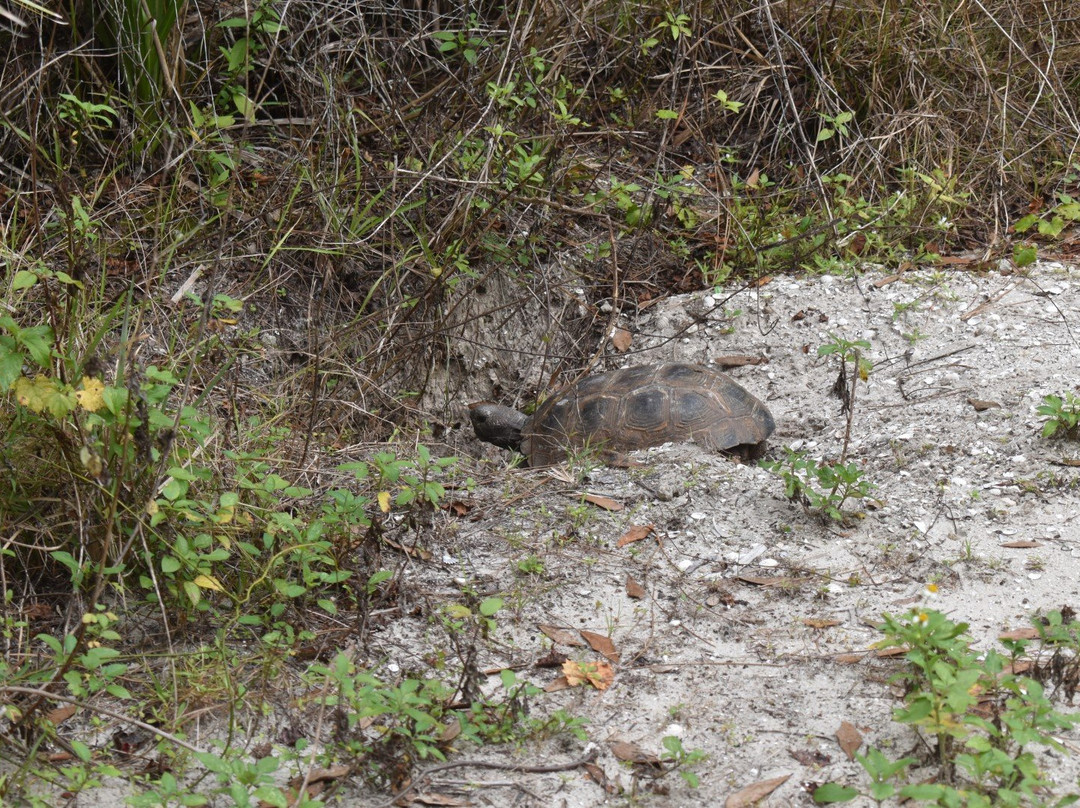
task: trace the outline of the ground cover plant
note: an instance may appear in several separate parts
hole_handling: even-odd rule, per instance
[[[586,366],[597,349],[622,351],[616,319],[674,293],[763,284],[770,275],[849,274],[865,264],[981,271],[1000,256],[1020,266],[1066,247],[1077,219],[1080,24],[1069,3],[817,4],[433,4],[376,9],[350,2],[230,5],[124,0],[66,6],[15,0],[0,9],[0,469],[0,577],[3,629],[0,801],[44,804],[126,780],[132,804],[313,804],[347,783],[390,797],[405,794],[420,768],[465,750],[559,737],[578,768],[588,762],[586,723],[570,710],[537,710],[538,689],[507,661],[514,603],[552,586],[546,548],[521,554],[515,592],[429,591],[417,571],[468,510],[476,473],[453,444],[456,398],[478,391],[534,399],[535,387]],[[795,452],[772,466],[790,498],[846,527],[852,503],[883,495],[846,455],[869,343],[837,335],[819,354],[840,359],[847,432],[823,461]],[[937,744],[963,746],[966,777],[1029,797],[1043,784],[1024,750],[1008,743],[952,705],[964,737],[930,732]],[[703,752],[671,733],[658,754],[624,761],[654,790],[696,785]],[[1030,681],[1000,680],[1042,743],[1058,715]],[[1044,434],[1076,437],[1076,396],[1064,389],[1043,399]],[[380,638],[415,631],[429,652],[403,666]],[[580,499],[560,542],[585,541],[592,505]],[[997,676],[965,646],[949,664]],[[194,736],[204,714],[224,728],[212,739]],[[866,755],[872,777],[899,765]],[[943,788],[954,788],[954,771],[942,765]]]

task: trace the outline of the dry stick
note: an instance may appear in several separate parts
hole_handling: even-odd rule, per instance
[[[439,772],[455,768],[478,768],[526,773],[549,773],[572,770],[592,762],[596,759],[598,752],[594,749],[582,758],[567,763],[531,766],[475,760],[464,760],[447,763],[431,767],[418,775],[417,780],[400,790],[387,800],[377,804],[372,808],[389,808],[415,787],[417,781]]]
[[[104,707],[91,705],[83,701],[70,697],[50,692],[44,689],[19,686],[0,686],[0,693],[19,693],[39,696],[39,702],[46,699],[65,702],[90,711],[101,714],[138,727],[194,753],[205,755],[205,751],[157,727],[139,720]]]
[[[855,348],[853,361],[854,365],[854,371],[852,374],[852,378],[844,440],[840,460],[841,463],[846,462],[850,439],[855,407],[857,383],[859,379],[860,371],[860,352]]]

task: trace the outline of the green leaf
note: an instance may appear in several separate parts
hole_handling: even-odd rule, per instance
[[[502,608],[503,600],[499,598],[488,598],[481,602],[479,609],[482,616],[490,617],[496,613]]]
[[[665,109],[661,109],[656,111],[656,116],[658,119],[665,120],[678,119],[678,113],[672,110]]]
[[[812,797],[816,803],[834,803],[847,802],[857,797],[859,793],[856,789],[834,783],[827,783],[814,790]]]
[[[53,331],[49,326],[41,325],[21,330],[17,335],[18,342],[25,346],[36,363],[45,369],[49,366],[51,355],[51,347],[54,341]]]
[[[38,280],[38,276],[34,273],[26,270],[19,270],[14,276],[12,285],[13,291],[18,291],[32,286],[36,284]]]
[[[193,606],[197,606],[202,598],[200,587],[192,581],[185,581],[183,584],[183,588],[190,601]]]
[[[1037,257],[1037,251],[1036,247],[1029,245],[1018,244],[1014,246],[1014,261],[1018,267],[1024,267],[1033,264]]]

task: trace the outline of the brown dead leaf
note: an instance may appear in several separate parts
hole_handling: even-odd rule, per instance
[[[621,511],[625,506],[613,499],[601,495],[591,494],[584,494],[583,499],[588,502],[609,511]]]
[[[53,724],[54,726],[58,726],[76,713],[78,709],[73,705],[66,705],[50,711],[45,715],[46,720]]]
[[[625,590],[628,597],[634,599],[642,599],[646,597],[647,593],[646,589],[637,581],[631,576],[627,574],[625,586]]]
[[[561,667],[568,657],[563,653],[557,651],[553,648],[549,653],[538,659],[534,663],[534,668],[556,668]]]
[[[805,766],[819,768],[829,764],[833,761],[830,756],[817,750],[807,749],[804,750],[788,749],[789,755],[798,762]]]
[[[547,684],[544,688],[544,692],[553,693],[568,689],[572,686],[566,676],[560,676]]]
[[[603,789],[609,793],[613,793],[613,787],[609,782],[605,772],[601,767],[594,763],[588,763],[582,764],[588,776]]]
[[[614,680],[614,670],[608,663],[602,662],[579,663],[568,659],[563,665],[563,673],[569,686],[582,686],[588,684],[601,691],[606,690]]]
[[[900,280],[901,275],[897,274],[893,274],[875,281],[872,285],[876,288],[881,288]]]
[[[1029,640],[1038,638],[1038,631],[1033,627],[1029,627],[1003,632],[998,635],[1000,640]]]
[[[781,584],[790,579],[780,577],[769,577],[745,575],[740,575],[735,578],[745,583],[757,586],[775,586]]]
[[[840,654],[833,657],[833,661],[837,663],[846,665],[851,664],[855,664],[863,660],[863,654]]]
[[[645,538],[653,532],[656,527],[652,524],[646,525],[636,525],[627,530],[617,541],[617,547],[622,547],[628,544],[639,541]]]
[[[443,506],[443,509],[455,516],[460,517],[467,515],[471,511],[471,506],[459,500],[454,500]]]
[[[743,366],[767,364],[768,358],[760,355],[756,356],[746,355],[727,355],[714,358],[714,363],[724,369],[734,368]]]
[[[546,624],[539,624],[538,629],[554,642],[571,647],[582,647],[584,644],[576,631]]]
[[[638,745],[634,743],[620,740],[609,741],[609,746],[614,756],[618,760],[637,764],[660,765],[660,759],[657,755],[647,752]]]
[[[875,655],[879,658],[888,658],[905,655],[910,650],[906,647],[892,647],[890,648],[880,649],[876,651]]]
[[[800,621],[805,625],[814,629],[824,629],[839,625],[843,622],[837,619],[815,618],[807,618]]]
[[[1029,540],[1018,540],[1002,543],[999,547],[1013,549],[1029,549],[1044,546],[1040,542]]]
[[[462,730],[460,722],[456,717],[449,721],[438,736],[440,742],[445,743],[452,741],[460,735]]]
[[[613,662],[618,662],[620,657],[613,642],[608,636],[586,630],[581,630],[580,634],[593,650],[601,654]]]
[[[49,618],[53,616],[53,610],[47,603],[37,602],[26,607],[23,613],[27,620],[37,620]]]
[[[728,796],[725,802],[725,808],[748,808],[768,796],[787,780],[791,775],[787,774],[752,784]]]
[[[330,769],[318,769],[312,770],[306,779],[305,787],[305,776],[298,776],[289,781],[287,793],[289,804],[299,803],[298,792],[303,785],[307,800],[311,800],[323,792],[329,783],[340,779],[350,774],[350,766],[337,766]],[[259,808],[272,808],[272,804],[265,801],[259,801]]]
[[[861,747],[863,740],[862,735],[854,725],[847,721],[843,721],[836,733],[837,740],[841,748],[849,760],[854,760],[854,754]]]
[[[620,327],[616,327],[612,335],[611,340],[612,345],[619,353],[623,353],[627,351],[631,345],[632,341],[632,334],[627,330]]]
[[[1001,404],[997,402],[972,398],[968,398],[967,403],[977,412],[982,412],[992,408],[1000,408]]]

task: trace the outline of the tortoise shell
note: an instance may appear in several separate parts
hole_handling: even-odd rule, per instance
[[[520,449],[532,466],[547,466],[563,460],[568,449],[589,447],[616,453],[656,446],[669,441],[692,441],[708,449],[735,452],[751,458],[760,457],[776,423],[764,404],[725,374],[704,366],[667,362],[659,365],[634,367],[592,376],[565,388],[543,401],[521,429]]]

